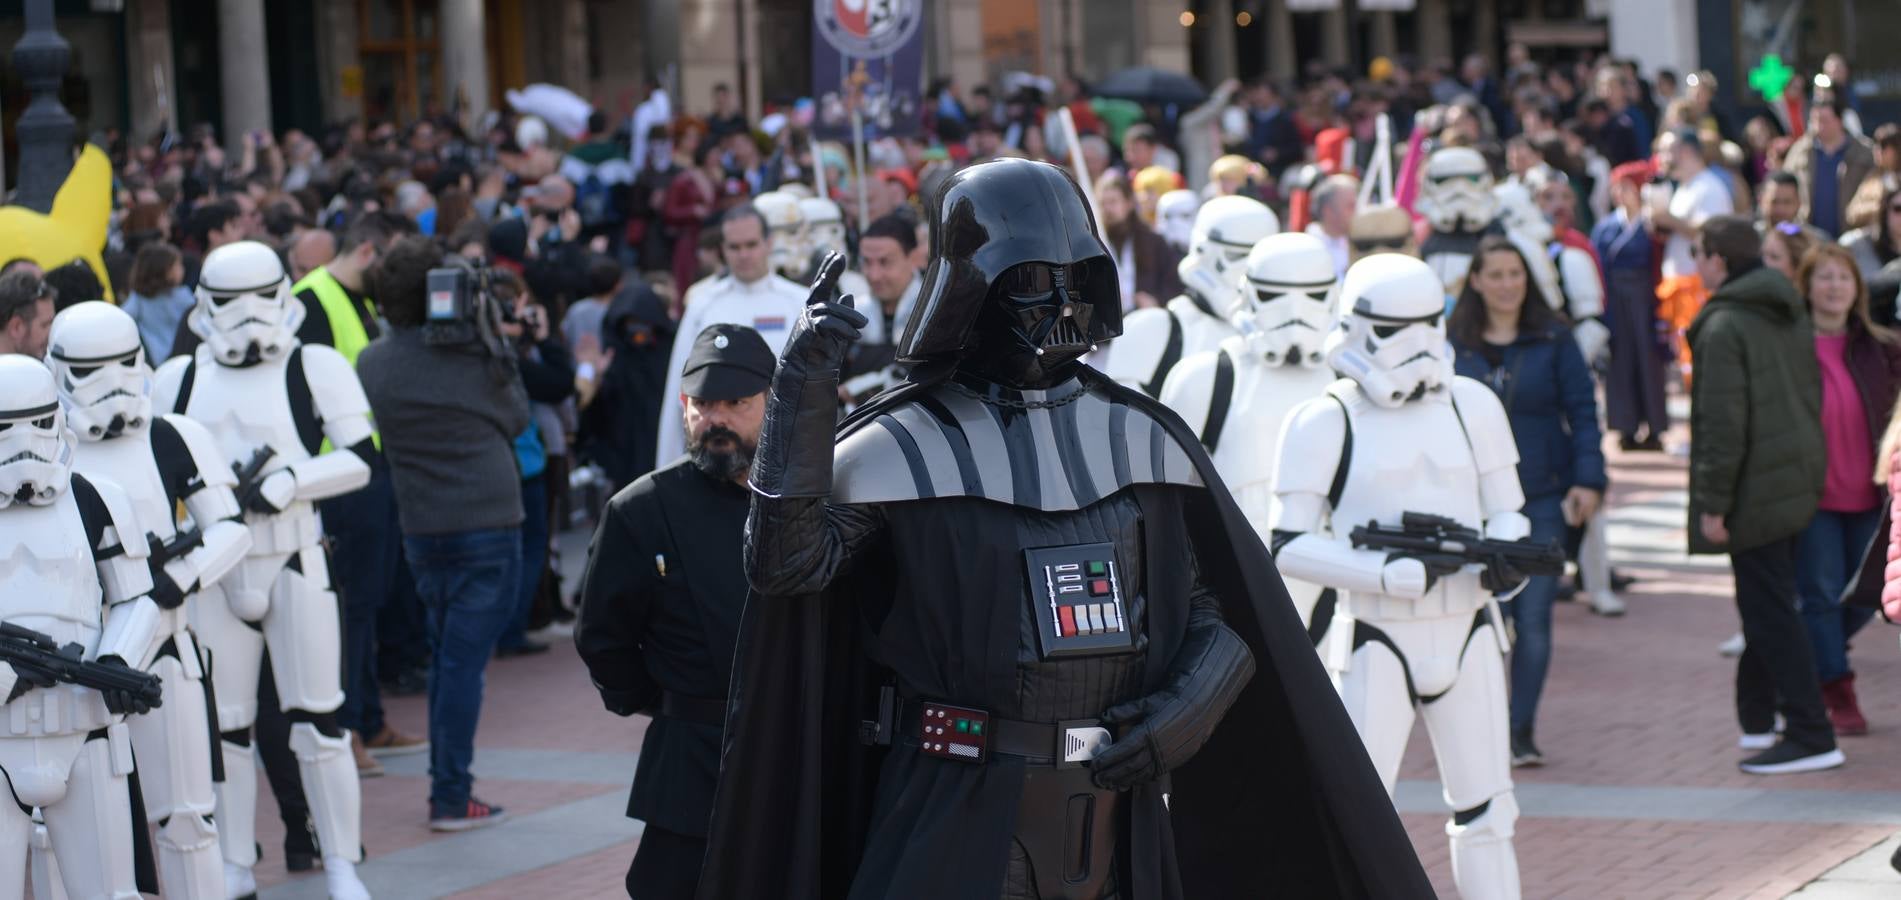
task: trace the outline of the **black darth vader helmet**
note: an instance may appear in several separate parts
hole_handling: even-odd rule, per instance
[[[976,343],[976,330],[996,328],[1010,333],[997,339],[1023,341],[1025,352],[1052,342],[1096,344],[1121,334],[1121,300],[1113,260],[1100,238],[1083,192],[1065,169],[1021,159],[1002,159],[963,169],[947,178],[935,197],[930,263],[923,279],[919,303],[897,347],[900,361],[914,365],[962,358]]]

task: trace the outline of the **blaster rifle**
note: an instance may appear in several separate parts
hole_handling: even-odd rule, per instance
[[[15,624],[0,622],[0,661],[35,670],[57,681],[104,692],[113,691],[124,692],[140,698],[151,708],[158,707],[162,698],[160,677],[125,666],[110,665],[83,659],[84,649],[79,643],[58,644],[51,636]]]
[[[257,511],[260,504],[267,508],[269,504],[264,504],[261,498],[264,466],[277,454],[272,445],[266,444],[259,447],[244,465],[233,464],[238,483],[235,493],[241,510]]]
[[[163,541],[154,533],[148,531],[147,538],[149,549],[149,564],[155,568],[161,567],[173,560],[184,556],[203,545],[204,539],[202,528],[194,526],[191,530],[177,533],[170,542]]]
[[[1512,541],[1491,539],[1449,517],[1415,512],[1404,512],[1398,529],[1372,522],[1351,528],[1350,539],[1353,547],[1383,551],[1420,560],[1434,577],[1445,577],[1474,562],[1486,566],[1485,586],[1491,590],[1505,590],[1526,575],[1563,575],[1566,556],[1556,541],[1539,542],[1528,539]]]

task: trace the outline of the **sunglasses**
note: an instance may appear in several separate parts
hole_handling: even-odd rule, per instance
[[[1407,239],[1403,237],[1397,238],[1367,238],[1351,240],[1351,245],[1357,252],[1368,253],[1381,250],[1400,250],[1405,246]]]

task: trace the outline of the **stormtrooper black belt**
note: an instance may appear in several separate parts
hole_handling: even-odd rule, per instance
[[[1110,732],[1095,719],[1070,720],[1052,723],[1023,721],[991,715],[987,710],[926,699],[900,699],[897,718],[899,740],[918,743],[921,753],[964,763],[985,764],[998,754],[1020,758],[1028,764],[1061,768],[1078,768],[1112,743]]]

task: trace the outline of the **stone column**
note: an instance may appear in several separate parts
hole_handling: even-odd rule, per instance
[[[1234,3],[1230,0],[1205,0],[1201,17],[1196,23],[1196,30],[1203,36],[1200,53],[1205,54],[1205,62],[1201,73],[1203,81],[1210,87],[1236,75],[1236,29]]]
[[[126,32],[127,78],[130,90],[131,135],[135,141],[142,141],[166,129],[176,115],[176,79],[168,0],[130,0],[124,9],[127,17]]]
[[[954,77],[960,91],[965,93],[989,80],[986,66],[982,9],[982,0],[941,0],[937,5],[939,11],[936,26],[940,30],[936,39],[940,54],[935,74]],[[1043,28],[1051,28],[1051,23],[1043,22]]]
[[[442,99],[444,107],[453,109],[458,100],[465,104],[460,111],[465,126],[473,126],[489,109],[490,94],[486,47],[484,9],[482,0],[442,0],[440,8],[440,45],[442,57]]]
[[[363,73],[358,51],[358,30],[357,7],[355,3],[325,2],[316,4],[318,61],[317,74],[320,79],[322,102],[326,121],[340,121],[347,118],[360,118],[363,113],[362,81]],[[149,0],[162,4],[169,0]]]
[[[1349,35],[1349,17],[1343,6],[1337,6],[1322,13],[1322,57],[1329,66],[1343,66],[1351,63],[1351,43]]]
[[[1373,56],[1382,56],[1390,59],[1397,54],[1397,34],[1395,13],[1391,11],[1374,11],[1369,14],[1371,18],[1371,51]]]
[[[712,93],[714,85],[725,82],[738,90],[744,87],[736,83],[739,72],[741,42],[734,26],[740,12],[739,0],[680,0],[678,41],[679,93],[673,98],[676,114],[685,111],[703,115],[712,110]]]
[[[1141,0],[1135,22],[1137,29],[1137,64],[1186,73],[1192,72],[1190,30],[1180,24],[1181,4],[1175,0]],[[1227,37],[1229,50],[1228,65],[1233,68],[1232,33]],[[1231,17],[1227,27],[1232,28]]]
[[[1449,5],[1447,0],[1418,0],[1414,21],[1418,30],[1418,50],[1422,63],[1429,64],[1448,63],[1456,73],[1458,61],[1452,58],[1453,44],[1449,21]]]
[[[1298,65],[1293,15],[1284,0],[1267,0],[1267,21],[1263,30],[1267,40],[1267,61],[1269,74],[1278,81],[1289,81],[1298,75]]]
[[[218,0],[220,73],[223,119],[223,141],[233,153],[252,131],[272,129],[272,114],[263,0]]]

